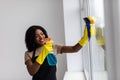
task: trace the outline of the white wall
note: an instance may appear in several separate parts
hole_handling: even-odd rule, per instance
[[[112,1],[114,0],[105,0],[105,8],[104,6],[105,10],[105,26],[106,24],[105,28],[106,46],[106,50],[107,64],[108,76],[108,80],[120,80],[120,8],[119,4],[120,6],[120,1],[118,0]]]
[[[80,7],[79,0],[63,0],[64,8],[64,17],[65,31],[65,37],[66,45],[74,45],[79,41],[81,37],[79,36],[81,35],[80,32],[83,33],[81,32],[80,23]],[[83,71],[82,54],[80,53],[81,51],[80,49],[80,51],[74,54],[67,54],[67,69],[68,73],[70,71],[78,71],[76,72],[80,71]],[[72,64],[73,62],[74,64],[74,65]]]
[[[24,41],[24,37],[26,29],[30,26],[36,24],[34,25],[39,25],[44,26],[47,30],[49,34],[54,40],[55,43],[60,43],[64,44],[64,37],[65,39],[64,33],[63,18],[62,1],[60,0],[0,0],[0,40],[0,66],[0,80],[31,80],[31,78],[26,69],[24,62],[24,53],[26,50]],[[58,58],[58,69],[57,74],[58,80],[62,80],[63,75],[66,70],[66,62],[65,55],[60,55]]]

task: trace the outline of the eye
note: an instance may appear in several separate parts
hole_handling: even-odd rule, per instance
[[[39,35],[37,34],[35,34],[35,38],[39,37]]]
[[[41,33],[41,35],[44,35],[44,33]]]

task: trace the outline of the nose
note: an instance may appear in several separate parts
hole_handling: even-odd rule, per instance
[[[40,39],[42,36],[40,33],[39,35]]]
[[[41,38],[41,39],[45,38],[45,36],[41,34],[40,33],[39,38]]]
[[[41,39],[42,37],[43,39],[43,36],[39,34],[37,34],[36,37],[37,38]]]

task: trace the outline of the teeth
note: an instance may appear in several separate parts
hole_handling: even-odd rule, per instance
[[[39,41],[43,41],[43,39],[39,39]]]

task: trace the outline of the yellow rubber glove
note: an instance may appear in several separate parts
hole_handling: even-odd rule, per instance
[[[52,40],[48,41],[47,41],[45,45],[44,45],[42,50],[36,60],[37,63],[42,64],[43,64],[44,61],[46,57],[49,53],[53,51],[53,50],[52,46],[53,42]]]
[[[95,36],[96,34],[96,30],[95,26],[91,26],[95,23],[95,18],[90,16],[86,17],[86,18],[90,23],[90,34],[91,36]],[[78,43],[82,46],[85,46],[87,44],[88,40],[88,35],[87,26],[85,26],[84,29],[84,34],[82,38],[80,39]]]
[[[90,21],[90,24],[94,24],[96,21],[95,17],[89,16],[85,17]]]
[[[85,25],[84,30],[84,35],[83,36],[78,43],[82,46],[85,46],[87,44],[88,40],[88,38],[87,27]]]

